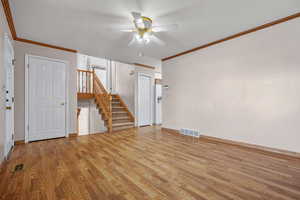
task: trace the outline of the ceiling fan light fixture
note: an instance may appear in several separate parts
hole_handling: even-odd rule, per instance
[[[160,45],[165,45],[165,44],[162,40],[157,37],[156,33],[158,32],[162,32],[178,28],[177,24],[168,25],[154,26],[152,24],[153,22],[151,18],[143,16],[138,12],[131,12],[131,13],[133,17],[134,28],[131,29],[133,33],[134,34],[132,39],[128,46],[132,45],[134,42],[138,42],[140,44],[144,44],[144,45],[148,44],[153,41],[155,43],[156,43]]]
[[[137,41],[140,42],[144,41],[143,40],[143,37],[139,34],[137,33],[135,36]]]

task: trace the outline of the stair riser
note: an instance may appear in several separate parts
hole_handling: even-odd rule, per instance
[[[119,127],[116,127],[111,130],[116,131],[132,128],[134,128],[134,126],[123,126]]]
[[[114,120],[113,118],[112,122],[113,124],[116,123],[122,123],[131,122],[130,119],[122,119]]]
[[[113,118],[118,117],[127,117],[128,116],[127,113],[123,112],[125,113],[121,113],[113,114],[112,116]]]
[[[113,122],[112,125],[120,123],[128,123],[132,121],[119,121],[117,122]],[[108,126],[108,120],[105,120],[104,123],[105,126]],[[114,127],[118,127],[120,126],[116,126]],[[126,125],[125,125],[123,126],[128,126]]]
[[[116,108],[112,107],[112,111],[115,112],[121,112],[126,110],[123,108]]]

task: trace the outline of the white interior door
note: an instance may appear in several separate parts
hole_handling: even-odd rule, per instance
[[[6,118],[5,127],[5,157],[7,157],[10,151],[14,144],[14,67],[13,63],[14,57],[14,51],[11,43],[9,38],[5,36],[4,51],[4,64],[6,75],[6,81],[5,85],[6,95],[6,109],[5,116],[6,114],[5,120]]]
[[[66,67],[66,63],[60,61],[34,56],[28,56],[28,126],[28,141],[33,141],[54,138],[62,137],[66,136]]]
[[[138,125],[141,126],[151,125],[152,123],[152,112],[151,114],[152,104],[151,89],[152,77],[147,75],[141,74],[139,74],[138,77]]]

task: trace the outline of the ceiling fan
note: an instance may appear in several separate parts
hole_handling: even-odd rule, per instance
[[[134,33],[132,40],[129,42],[128,46],[130,46],[136,43],[147,45],[148,44],[152,41],[160,45],[165,45],[165,42],[158,38],[156,34],[156,33],[160,32],[164,32],[176,29],[179,28],[177,24],[166,25],[158,26],[153,26],[152,23],[152,19],[148,17],[142,16],[142,14],[137,12],[132,12],[134,27],[134,28],[120,30],[123,32],[130,32]]]

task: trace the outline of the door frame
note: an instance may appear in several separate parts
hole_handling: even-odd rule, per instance
[[[25,143],[29,143],[29,132],[28,128],[29,124],[29,66],[29,60],[30,58],[34,58],[46,60],[54,62],[60,62],[65,64],[66,68],[66,75],[65,79],[66,83],[65,100],[66,101],[65,105],[65,136],[69,138],[69,132],[68,134],[70,117],[69,114],[69,97],[68,93],[69,83],[69,61],[57,59],[50,58],[42,56],[38,56],[29,54],[25,54],[25,102],[25,122],[24,126],[25,132]]]
[[[9,132],[8,134],[8,130],[6,126],[7,124],[7,110],[6,108],[5,110],[5,117],[4,144],[4,158],[7,159],[7,158],[10,154],[14,146],[15,138],[15,125],[14,120],[15,106],[15,102],[13,99],[12,106],[12,110],[11,108],[12,115],[12,119],[13,126],[11,132],[12,130],[12,143],[10,147],[10,149],[7,149],[8,142],[7,139]],[[7,33],[4,33],[3,46],[4,64],[5,62],[5,56],[7,56],[6,52],[12,53],[12,58],[13,58],[11,65],[13,73],[16,65],[13,62],[13,61],[15,58],[15,52],[13,46],[12,40],[11,39]],[[7,66],[5,66],[4,70],[5,76],[5,92],[7,90],[8,75],[7,77],[8,71]],[[13,97],[15,100],[14,89],[14,84],[13,82]],[[13,79],[12,81],[14,82],[15,75],[15,73],[14,72],[13,75]],[[5,99],[7,98],[6,93],[6,92],[5,93]],[[7,105],[6,101],[5,104],[5,109]]]
[[[135,122],[135,126],[140,127],[139,112],[140,99],[139,96],[139,87],[140,83],[139,82],[139,78],[140,76],[144,76],[149,77],[151,82],[150,85],[150,122],[151,120],[150,125],[153,125],[154,121],[154,75],[143,72],[136,72],[136,77],[135,84],[136,82],[135,95],[135,114],[136,118]]]

